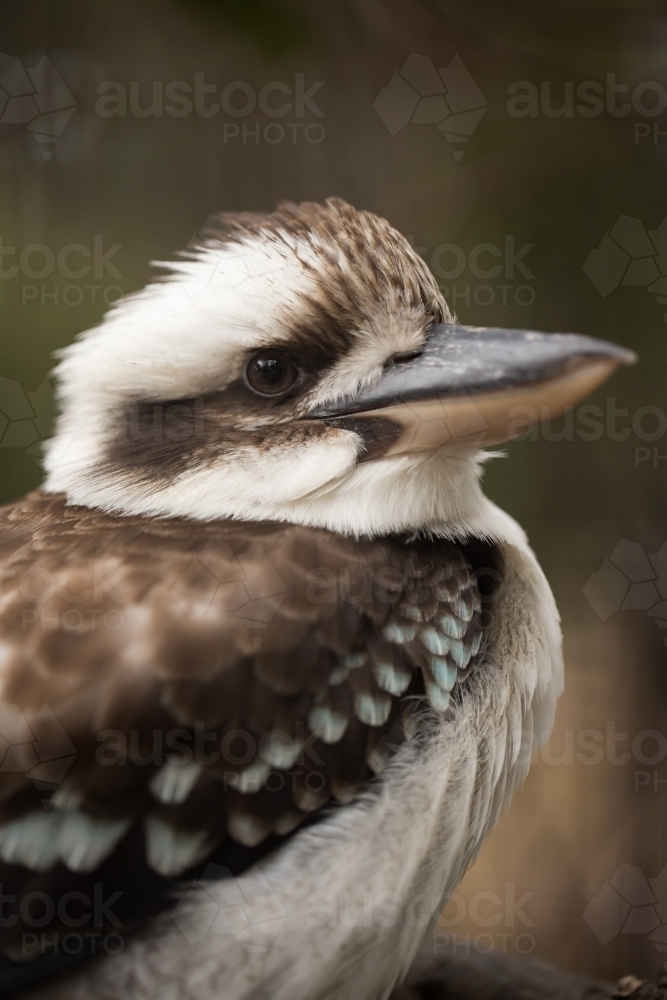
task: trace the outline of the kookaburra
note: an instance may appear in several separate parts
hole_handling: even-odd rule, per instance
[[[0,510],[0,949],[0,987],[51,1000],[379,1000],[402,978],[437,914],[526,772],[532,747],[549,731],[562,677],[560,624],[551,592],[519,525],[485,498],[479,483],[486,447],[524,432],[539,418],[557,416],[633,356],[625,350],[586,337],[458,326],[425,262],[387,221],[335,200],[281,206],[273,214],[222,214],[206,237],[169,267],[169,275],[121,302],[61,355],[57,369],[60,415],[46,453],[44,487]]]

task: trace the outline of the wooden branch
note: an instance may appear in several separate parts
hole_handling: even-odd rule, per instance
[[[543,960],[507,955],[488,954],[433,956],[422,953],[415,963],[404,984],[392,993],[390,1000],[609,1000],[614,997],[629,1000],[667,1000],[667,976],[661,976],[656,984],[640,980],[633,976],[627,976],[613,984],[562,970]]]

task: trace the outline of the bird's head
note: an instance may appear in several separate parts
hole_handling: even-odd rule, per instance
[[[221,215],[199,245],[168,266],[170,274],[115,306],[101,324],[64,351],[57,371],[62,412],[46,457],[47,490],[65,492],[71,502],[125,513],[210,519],[230,517],[285,520],[363,535],[436,527],[459,537],[484,521],[485,502],[479,486],[481,449],[525,430],[541,415],[557,416],[633,356],[627,351],[586,337],[458,327],[431,273],[407,240],[382,219],[332,198],[325,204],[284,205],[272,214]]]

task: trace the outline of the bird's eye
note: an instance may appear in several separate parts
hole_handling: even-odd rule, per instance
[[[251,389],[260,395],[273,396],[284,394],[294,385],[298,377],[298,371],[295,365],[287,355],[278,350],[268,349],[255,354],[248,363],[246,370],[246,379]]]

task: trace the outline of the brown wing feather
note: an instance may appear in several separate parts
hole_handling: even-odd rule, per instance
[[[481,638],[479,595],[472,570],[460,548],[443,541],[406,543],[398,539],[354,540],[318,530],[278,524],[205,523],[112,516],[66,505],[62,498],[36,493],[0,511],[0,657],[1,675],[0,736],[7,736],[7,724],[28,723],[28,737],[8,739],[17,766],[0,765],[0,856],[29,870],[25,845],[7,848],[6,825],[51,806],[51,818],[67,811],[96,821],[103,832],[127,825],[97,861],[112,871],[114,851],[125,856],[139,826],[149,861],[165,875],[176,875],[230,839],[252,848],[276,834],[283,836],[331,799],[346,803],[381,769],[405,736],[399,721],[405,698],[426,691],[435,707],[444,708],[458,670],[474,660]],[[58,885],[73,862],[46,865]],[[18,884],[35,886],[28,870]],[[168,839],[169,829],[179,834],[176,848]]]

